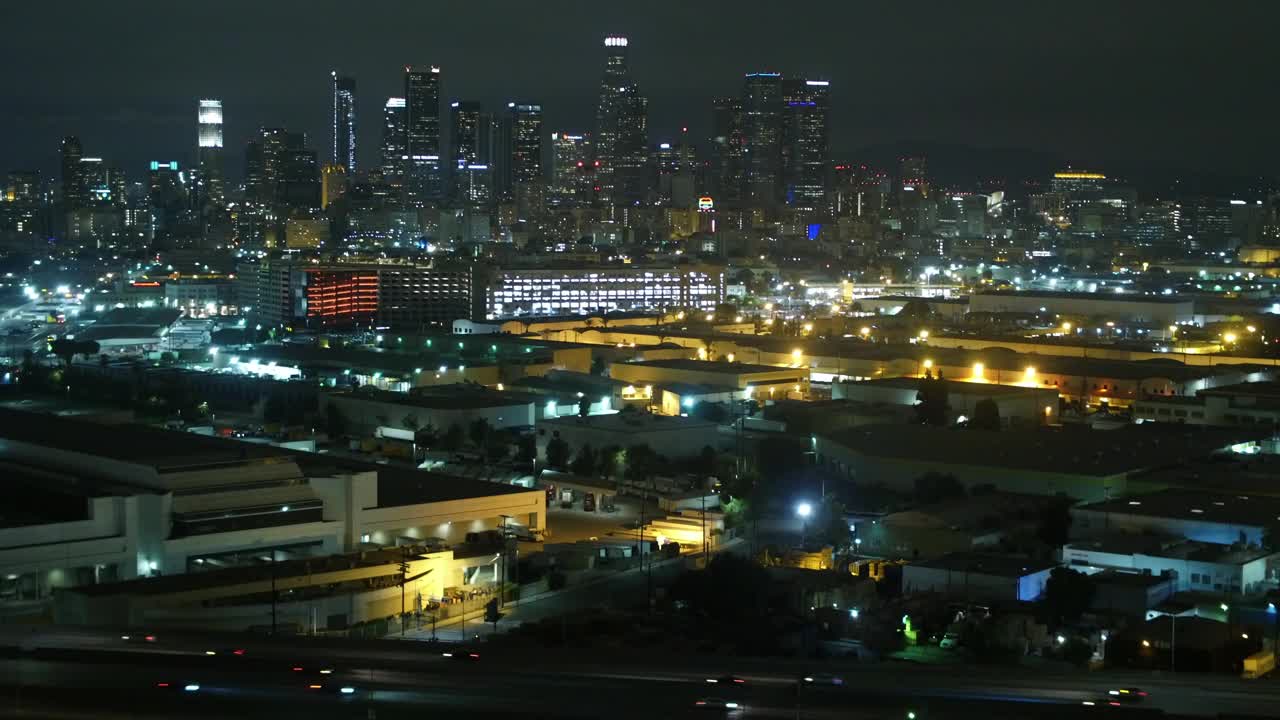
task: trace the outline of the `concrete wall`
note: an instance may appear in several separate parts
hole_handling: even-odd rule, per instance
[[[1071,512],[1073,520],[1070,535],[1080,538],[1097,537],[1112,533],[1153,534],[1181,537],[1198,541],[1229,545],[1240,541],[1242,536],[1246,544],[1261,544],[1263,527],[1246,525],[1150,516],[1117,512],[1105,512],[1084,508],[1074,508]]]
[[[989,575],[981,573],[934,568],[908,564],[904,568],[903,583],[903,593],[939,592],[953,598],[966,600],[1010,603],[1016,601],[1033,601],[1042,594],[1051,569],[1047,569],[1019,578]]]
[[[1267,557],[1240,564],[1197,561],[1138,554],[1123,554],[1068,546],[1063,548],[1063,563],[1079,570],[1088,568],[1097,569],[1115,568],[1130,569],[1155,575],[1170,573],[1176,574],[1177,592],[1196,591],[1221,593],[1250,594],[1266,588],[1261,583],[1266,577]],[[1207,577],[1209,581],[1194,582],[1193,575]]]

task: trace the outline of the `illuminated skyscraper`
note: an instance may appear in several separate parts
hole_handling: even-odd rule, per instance
[[[508,106],[510,112],[507,122],[510,129],[510,168],[511,190],[520,212],[524,217],[541,212],[544,208],[546,183],[543,168],[542,107],[537,104],[511,102]]]
[[[571,205],[588,202],[591,196],[588,191],[594,178],[594,160],[590,153],[590,138],[581,134],[559,133],[552,132],[551,136],[552,150],[552,176],[549,192],[549,199],[552,204],[560,206]]]
[[[780,197],[782,153],[782,76],[778,73],[750,73],[746,75],[742,104],[745,145],[745,185],[748,200],[756,207],[770,207],[776,205]]]
[[[406,100],[400,97],[390,97],[384,104],[381,153],[382,170],[385,180],[394,187],[399,188],[403,186],[407,156],[407,139]]]
[[[745,176],[745,140],[743,122],[742,101],[737,98],[720,98],[713,101],[713,129],[711,141],[712,153],[712,166],[707,191],[717,203],[735,203],[743,199]]]
[[[829,154],[828,127],[829,107],[828,96],[829,82],[824,80],[809,80],[789,77],[784,83],[782,163],[784,192],[787,204],[800,207],[816,208],[825,200]]]
[[[61,192],[64,209],[70,211],[83,207],[88,204],[81,162],[83,154],[83,149],[77,136],[65,136],[61,142]]]
[[[452,148],[450,154],[450,173],[453,188],[452,197],[456,200],[477,202],[476,198],[482,197],[486,199],[491,196],[490,189],[479,186],[491,178],[490,166],[493,160],[494,129],[491,114],[484,112],[480,103],[472,101],[456,101],[450,104]]]
[[[605,37],[606,62],[601,84],[594,139],[596,156],[601,162],[599,177],[603,199],[614,204],[632,204],[643,200],[649,188],[647,168],[648,145],[647,134],[647,100],[639,92],[638,87],[630,75],[627,59],[628,38],[619,36]]]
[[[213,99],[203,99],[198,101],[198,148],[197,153],[198,167],[196,193],[198,205],[221,206],[225,204],[225,188],[222,159],[223,151],[223,109],[221,100]]]
[[[348,173],[354,174],[357,170],[356,161],[356,83],[355,78],[340,76],[335,71],[331,73],[332,83],[332,118],[331,127],[332,133],[331,164],[344,166]]]
[[[420,207],[430,200],[439,198],[441,193],[440,132],[440,68],[433,66],[427,68],[405,67],[406,147],[408,159],[406,174],[406,196],[409,206]]]

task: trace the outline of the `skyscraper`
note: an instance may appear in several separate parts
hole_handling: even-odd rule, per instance
[[[712,166],[707,191],[717,203],[736,203],[744,198],[745,167],[745,140],[743,122],[742,101],[737,98],[718,98],[713,103]]]
[[[315,151],[306,148],[306,134],[278,128],[262,128],[257,139],[249,143],[246,149],[246,195],[249,200],[266,205],[276,204],[301,208],[320,207],[320,182]]]
[[[782,89],[782,77],[779,73],[767,72],[746,74],[742,103],[745,146],[745,186],[748,201],[755,207],[771,207],[777,204],[781,191]]]
[[[403,186],[407,157],[407,135],[406,102],[404,97],[389,97],[384,105],[382,135],[381,156],[382,171],[386,182],[396,188]]]
[[[549,199],[552,204],[560,206],[571,205],[587,202],[590,198],[589,181],[595,177],[593,172],[595,160],[590,157],[590,138],[584,135],[559,132],[553,132],[551,136],[552,150],[552,176],[549,192]]]
[[[87,203],[84,179],[81,170],[81,160],[84,152],[77,136],[65,136],[61,142],[60,148],[61,154],[61,192],[64,209],[69,211],[84,207]]]
[[[524,217],[540,212],[544,209],[546,184],[543,168],[542,108],[538,104],[510,102],[508,106],[510,113],[508,119],[511,154],[510,165],[511,190],[520,213]]]
[[[198,145],[197,152],[198,168],[196,192],[198,206],[221,206],[225,204],[225,188],[222,159],[223,149],[223,112],[222,101],[217,99],[200,99],[198,103]]]
[[[602,195],[606,202],[617,204],[632,204],[643,200],[649,188],[647,166],[648,145],[647,134],[647,100],[639,92],[638,87],[630,74],[627,59],[628,38],[619,36],[605,37],[606,62],[601,84],[594,139],[596,156],[601,162],[599,175]]]
[[[406,196],[409,206],[420,207],[430,200],[439,198],[441,189],[440,154],[440,68],[433,66],[427,68],[405,67],[406,130],[406,148],[408,159],[406,174]]]
[[[356,83],[353,77],[340,76],[333,70],[331,74],[332,82],[332,143],[331,160],[332,164],[344,166],[349,174],[356,173]]]
[[[492,178],[490,168],[492,164],[494,132],[491,114],[484,112],[481,103],[472,101],[456,101],[450,104],[452,148],[450,154],[451,197],[455,200],[474,203],[479,202],[478,198],[488,199],[491,195],[491,188],[479,187]]]
[[[784,197],[787,204],[800,207],[816,208],[825,200],[829,154],[828,126],[829,108],[828,96],[829,82],[824,80],[809,80],[789,77],[783,84],[784,91],[782,161]]]

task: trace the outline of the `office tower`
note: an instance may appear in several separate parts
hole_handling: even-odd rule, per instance
[[[923,197],[929,197],[930,183],[928,172],[927,158],[923,156],[907,156],[900,159],[900,179],[903,190],[909,192],[917,192]]]
[[[407,137],[406,102],[404,97],[390,97],[384,105],[381,153],[382,172],[387,183],[396,188],[402,187],[407,159]]]
[[[320,207],[324,209],[347,192],[350,177],[345,167],[340,164],[330,163],[324,165],[321,169],[321,192]]]
[[[331,71],[332,84],[331,163],[344,166],[353,175],[357,172],[356,159],[356,83],[354,78],[338,75],[335,71]]]
[[[474,203],[482,195],[486,202],[491,194],[488,188],[479,188],[477,184],[491,179],[490,169],[492,165],[494,133],[492,117],[489,113],[484,112],[480,103],[471,101],[455,101],[450,105],[452,148],[450,154],[450,169],[454,199]]]
[[[61,189],[63,208],[68,211],[84,207],[87,203],[84,179],[81,173],[81,160],[84,152],[77,136],[66,136],[61,142]]]
[[[187,192],[177,161],[150,161],[147,188],[148,205],[151,210],[151,237],[172,235],[176,231],[183,213],[187,206]]]
[[[742,101],[737,98],[717,98],[713,104],[713,129],[711,141],[712,163],[709,186],[705,189],[717,204],[734,204],[744,199],[746,139],[744,134]]]
[[[225,205],[225,184],[223,170],[223,112],[222,101],[217,99],[200,99],[198,103],[198,145],[197,152],[198,168],[196,189],[198,206],[212,206],[219,207]]]
[[[429,200],[439,199],[441,193],[440,150],[440,110],[439,106],[440,70],[437,66],[426,68],[405,67],[406,132],[406,153],[408,157],[405,182],[408,205],[421,208]]]
[[[782,76],[778,73],[765,72],[746,74],[742,103],[745,146],[745,187],[748,199],[754,207],[771,207],[777,204],[781,191],[782,89]]]
[[[694,146],[688,142],[686,127],[675,141],[658,143],[651,153],[650,163],[656,180],[654,184],[659,204],[688,209],[696,207],[696,198],[694,178],[697,166]]]
[[[828,183],[829,145],[828,125],[829,111],[829,81],[788,78],[784,83],[784,128],[782,150],[782,163],[786,204],[815,210],[824,202]]]
[[[634,204],[643,200],[649,189],[647,166],[648,143],[647,136],[647,100],[639,92],[638,87],[631,77],[627,61],[628,38],[611,35],[605,38],[606,62],[601,84],[594,139],[596,156],[601,162],[599,180],[604,201],[616,204]]]
[[[548,195],[551,204],[559,206],[582,204],[590,201],[590,184],[594,177],[588,166],[593,166],[597,161],[591,157],[590,138],[584,135],[559,132],[551,134],[552,152],[552,177]]]
[[[510,113],[508,118],[510,143],[510,175],[512,192],[522,217],[539,213],[544,209],[546,184],[543,170],[542,109],[538,104],[512,102],[508,104]]]
[[[311,208],[320,206],[320,183],[315,151],[307,149],[305,134],[278,128],[262,128],[257,139],[249,143],[246,149],[246,196],[249,201],[267,205],[277,204],[300,208]]]

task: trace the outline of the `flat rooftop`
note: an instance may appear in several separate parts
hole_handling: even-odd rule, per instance
[[[709,361],[681,358],[673,359],[659,359],[625,363],[615,363],[642,367],[725,374],[726,375],[740,375],[792,371],[798,376],[807,376],[809,367],[794,368],[783,366],[720,361]]]
[[[1054,387],[1036,386],[1030,387],[989,383],[963,382],[949,382],[947,385],[948,393],[958,395],[1013,396],[1039,392],[1050,392],[1056,395],[1058,389]],[[905,390],[916,390],[921,387],[922,379],[913,377],[894,377],[842,383],[845,387],[865,387],[876,388],[881,387]]]
[[[928,568],[1012,578],[1019,578],[1056,567],[1057,563],[1036,560],[1026,557],[990,553],[958,552],[923,562],[912,564]]]
[[[660,415],[643,412],[621,412],[609,414],[590,415],[586,417],[570,416],[540,420],[537,425],[553,428],[564,427],[578,427],[610,432],[631,433],[654,431],[678,431],[702,428],[719,428],[716,423],[695,418]]]
[[[961,428],[924,425],[866,425],[819,435],[822,439],[867,456],[984,467],[996,467],[1041,472],[1107,477],[1144,469],[1173,466],[1200,459],[1236,444],[1270,437],[1270,430],[1185,426],[1163,423],[1146,423],[1113,430],[1095,430],[1074,427],[1048,428],[1011,428],[990,432]]]
[[[1221,564],[1241,565],[1271,556],[1271,552],[1258,548],[1238,548],[1228,545],[1158,536],[1123,534],[1117,534],[1098,539],[1074,541],[1063,547],[1064,556],[1069,550],[1091,551],[1121,555],[1144,555],[1154,557]]]
[[[1115,303],[1147,303],[1173,305],[1193,302],[1192,298],[1179,296],[1145,295],[1134,293],[1117,294],[1108,292],[1085,293],[1065,291],[1020,290],[1013,292],[987,292],[974,294],[986,297],[1017,297],[1047,299],[1061,299],[1092,300]]]
[[[1111,514],[1174,519],[1201,522],[1264,527],[1280,523],[1280,497],[1261,495],[1210,493],[1202,490],[1175,488],[1147,494],[1081,505],[1076,510]]]
[[[379,402],[425,409],[454,410],[469,410],[526,405],[533,401],[527,395],[475,388],[458,389],[447,393],[424,392],[405,393],[375,389],[367,386],[348,392],[328,393],[329,397],[343,398],[373,402]]]

